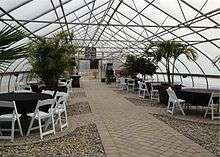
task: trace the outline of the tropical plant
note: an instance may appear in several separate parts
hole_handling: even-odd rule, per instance
[[[184,55],[186,56],[188,60],[192,60],[192,61],[197,59],[197,55],[198,56],[196,51],[187,45],[179,42],[171,41],[164,41],[160,42],[154,42],[147,46],[145,50],[145,55],[147,55],[147,57],[152,57],[154,61],[158,62],[162,60],[164,57],[165,61],[165,64],[168,81],[168,84],[171,84],[171,80],[170,65],[170,61],[172,64],[172,85],[174,82],[174,70],[176,61],[180,55]]]
[[[133,55],[127,55],[126,58],[126,60],[124,64],[123,65],[125,71],[125,75],[127,75],[131,77],[131,78],[135,78],[138,73],[136,70],[136,57]]]
[[[25,32],[21,30],[17,30],[12,26],[9,25],[4,27],[0,30],[0,69],[3,69],[4,64],[10,62],[8,61],[24,57],[26,56],[26,45],[22,44],[19,44],[15,45],[15,43],[21,40],[26,37]]]
[[[68,34],[64,33],[65,32],[60,32],[50,39],[41,38],[41,41],[40,41],[36,43],[31,43],[29,49],[29,58],[33,68],[31,73],[35,73],[38,76],[44,81],[47,86],[57,86],[58,82],[58,79],[63,75],[65,70],[74,65],[72,55],[74,55],[76,51],[75,52],[75,48],[76,47],[71,44],[69,44],[69,41]]]
[[[156,72],[157,68],[157,67],[153,61],[151,59],[143,57],[142,55],[141,57],[137,57],[136,60],[136,71],[144,76],[145,79],[145,75],[149,75],[151,76]]]
[[[157,67],[153,62],[151,59],[141,56],[129,55],[126,56],[126,61],[123,66],[124,66],[125,70],[127,75],[132,76],[130,77],[135,78],[138,73],[139,73],[145,76],[145,75],[149,75],[152,76],[156,71]]]

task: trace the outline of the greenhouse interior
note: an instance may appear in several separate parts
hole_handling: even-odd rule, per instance
[[[41,156],[112,157],[160,157],[220,157],[220,43],[220,0],[0,0],[0,156]]]

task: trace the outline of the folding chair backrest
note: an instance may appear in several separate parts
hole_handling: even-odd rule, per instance
[[[0,107],[3,108],[7,108],[14,109],[13,112],[17,115],[18,115],[17,108],[15,102],[16,101],[0,101]]]
[[[10,108],[14,108],[14,103],[10,101],[0,101],[0,107]]]
[[[45,100],[41,100],[43,101],[39,100],[38,102],[35,110],[35,115],[37,112],[38,111],[39,111],[41,107],[45,106],[49,106],[50,109],[49,110],[53,108],[55,104],[56,100],[54,99],[47,99]]]
[[[151,90],[155,90],[157,85],[158,86],[161,84],[159,83],[151,83]]]
[[[63,95],[65,96],[61,96],[56,103],[56,107],[61,106],[62,107],[66,104],[67,100],[67,95]]]
[[[55,95],[55,97],[56,101],[58,97],[67,96],[68,96],[68,93],[62,92],[57,91]]]
[[[54,95],[55,91],[47,90],[42,90],[42,92],[40,93],[48,94],[52,96]]]
[[[167,93],[169,96],[169,100],[172,101],[177,101],[178,99],[174,91],[169,87],[170,88],[166,89]]]
[[[70,79],[67,84],[68,87],[72,87],[72,79]]]
[[[128,79],[127,81],[128,85],[132,85],[135,84],[135,80],[133,79]]]
[[[125,84],[125,78],[124,77],[120,77],[120,82],[121,84]]]
[[[140,89],[146,89],[146,84],[143,82],[138,81],[140,82],[138,82],[139,88]]]

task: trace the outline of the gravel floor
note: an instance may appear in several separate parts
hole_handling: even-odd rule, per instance
[[[82,114],[86,114],[91,113],[91,109],[88,101],[84,101],[86,102],[80,102],[74,103],[70,105],[67,106],[67,115],[70,116]]]
[[[219,129],[220,131],[220,125],[211,124],[207,124],[189,121],[182,120],[171,117],[170,116],[153,114],[156,118],[164,122],[185,136],[189,138],[211,152],[220,157],[220,134]]]
[[[162,104],[155,100],[149,100],[151,99],[144,100],[146,99],[131,98],[126,97],[126,99],[134,104],[134,105],[139,106],[144,106],[155,107],[164,108],[167,107],[163,104]]]
[[[73,93],[72,97],[75,98],[73,97],[77,98],[81,98],[86,97],[86,93],[84,92],[75,92],[77,93]]]
[[[0,146],[0,156],[17,156],[25,157],[34,156],[60,156],[81,157],[106,157],[105,153],[99,133],[95,124],[90,124],[90,125],[79,127],[77,128],[73,131],[61,137],[54,139],[45,141],[41,141],[37,143],[33,144],[29,144],[9,146]]]

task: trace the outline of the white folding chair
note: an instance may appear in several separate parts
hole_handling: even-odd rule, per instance
[[[32,118],[27,132],[27,137],[30,133],[30,131],[37,129],[39,129],[40,133],[40,138],[43,139],[43,136],[47,135],[52,133],[55,134],[54,117],[53,108],[55,104],[55,99],[45,99],[47,100],[40,101],[39,100],[34,113],[30,113],[26,115]],[[42,125],[42,121],[45,121],[45,125],[46,126],[51,122],[52,126],[52,129],[43,132],[42,128],[44,125]],[[49,112],[40,111],[40,107],[46,106],[49,105],[50,109],[47,111]],[[38,122],[38,126],[33,127],[34,120],[37,120]],[[47,129],[46,127],[45,128],[46,129]]]
[[[55,108],[53,108],[53,113],[58,116],[56,121],[55,123],[56,125],[59,121],[60,128],[61,130],[61,132],[64,127],[68,127],[68,123],[67,114],[66,105],[67,103],[68,95],[66,92],[66,94],[58,98],[58,102],[57,100]],[[65,122],[63,123],[62,124],[62,119]]]
[[[151,91],[150,92],[151,100],[155,99],[153,100],[159,100],[159,93],[158,89],[155,89],[155,87],[160,85],[160,83],[151,83]]]
[[[21,115],[22,114],[18,114],[16,106],[15,101],[9,102],[11,101],[0,101],[0,107],[5,108],[9,108],[13,110],[13,112],[9,114],[6,114],[0,115],[0,122],[11,122],[11,129],[0,128],[0,139],[11,139],[12,143],[14,141],[14,137],[15,125],[16,120],[18,123],[18,125],[21,136],[23,136],[23,134],[21,126],[20,119],[19,119]],[[2,131],[11,131],[11,135],[9,136],[3,136]]]
[[[118,77],[116,77],[115,85],[116,87],[120,87],[120,78]]]
[[[47,94],[48,94],[52,96],[54,95],[55,91],[49,90],[42,90],[42,92],[40,93]]]
[[[67,84],[67,93],[71,94],[72,92],[72,79],[70,79]]]
[[[175,107],[178,107],[180,111],[181,111],[184,116],[185,114],[182,108],[181,103],[185,103],[185,100],[179,99],[177,97],[175,93],[171,88],[170,86],[167,90],[166,88],[166,90],[169,96],[167,110],[167,112],[172,114],[173,115]]]
[[[138,84],[139,88],[138,86],[139,96],[140,97],[145,98],[145,96],[149,96],[150,94],[147,87],[145,83],[139,81]]]
[[[204,116],[205,118],[207,115],[209,110],[211,110],[211,118],[212,120],[216,119],[220,119],[220,103],[214,103],[213,101],[213,97],[214,99],[215,95],[216,94],[212,93],[210,98],[209,103]],[[215,111],[219,112],[217,114],[219,115],[215,115]],[[218,95],[217,97],[219,97]]]
[[[127,91],[131,91],[129,90],[134,91],[135,85],[135,80],[133,79],[128,79],[127,82]]]
[[[122,89],[122,90],[127,89],[127,84],[124,77],[122,77],[118,78],[120,79],[120,85]]]

